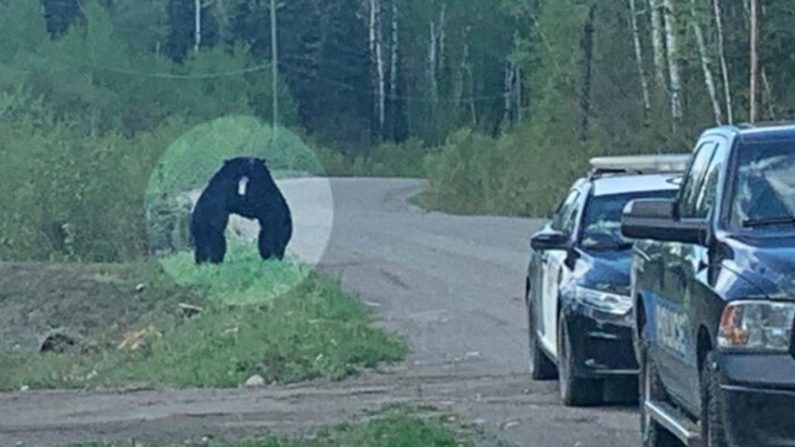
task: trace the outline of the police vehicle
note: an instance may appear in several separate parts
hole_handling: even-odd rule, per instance
[[[673,198],[678,190],[678,179],[690,156],[665,156],[599,157],[591,161],[592,170],[589,176],[576,182],[547,225],[531,238],[532,253],[526,279],[526,299],[529,327],[530,368],[534,380],[559,378],[560,395],[566,405],[593,405],[602,402],[605,379],[636,379],[638,368],[632,347],[631,322],[631,306],[629,273],[632,244],[620,235],[620,221],[623,209],[630,200],[641,198]]]
[[[772,447],[795,446],[795,348],[792,331],[795,320],[795,126],[721,127],[706,131],[698,141],[679,196],[675,199],[639,200],[627,205],[621,230],[625,236],[638,239],[633,263],[631,292],[634,300],[635,344],[640,365],[641,421],[644,447],[661,447],[679,445],[714,447]]]

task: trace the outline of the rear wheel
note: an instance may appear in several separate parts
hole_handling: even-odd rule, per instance
[[[576,377],[574,373],[574,367],[575,363],[572,352],[572,347],[567,325],[564,317],[561,315],[558,326],[558,366],[559,388],[560,396],[565,406],[591,406],[600,404],[603,400],[603,382],[600,380]]]
[[[720,396],[720,386],[716,355],[711,351],[706,357],[701,372],[701,390],[702,410],[701,419],[702,437],[706,447],[725,447],[728,445],[722,419],[722,402]]]
[[[642,338],[640,342],[640,373],[639,378],[640,412],[642,443],[643,447],[677,447],[681,445],[677,439],[657,423],[648,413],[645,406],[646,402],[662,402],[666,400],[667,394],[660,378],[658,370],[653,360],[648,354],[648,343],[643,336],[646,332],[641,332]]]
[[[532,304],[530,300],[530,291],[528,286],[526,296],[528,320],[529,361],[530,374],[533,380],[551,380],[555,378],[557,373],[555,365],[547,356],[541,348],[535,331]]]

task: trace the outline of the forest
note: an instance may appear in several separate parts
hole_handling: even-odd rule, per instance
[[[705,127],[731,123],[788,120],[794,115],[795,33],[792,0],[173,0],[0,0],[0,259],[111,262],[135,260],[148,255],[144,198],[150,175],[166,147],[195,125],[230,116],[248,116],[289,129],[317,153],[325,174],[426,177],[429,185],[420,200],[428,207],[452,212],[539,216],[546,214],[592,155],[689,151],[688,143]]]

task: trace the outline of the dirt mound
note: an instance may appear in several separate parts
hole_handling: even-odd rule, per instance
[[[117,340],[121,333],[137,322],[142,316],[164,306],[176,310],[178,302],[190,302],[192,298],[181,291],[154,266],[145,265],[101,265],[22,263],[0,263],[0,351],[31,352],[51,347],[54,339],[61,345],[76,349],[91,349]]]

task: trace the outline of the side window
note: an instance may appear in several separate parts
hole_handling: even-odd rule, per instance
[[[569,195],[557,211],[553,218],[552,225],[551,225],[554,230],[564,232],[570,232],[573,227],[573,221],[576,216],[579,193],[578,191],[574,190]]]
[[[679,211],[680,217],[686,218],[695,217],[698,198],[702,181],[705,173],[717,146],[716,142],[705,142],[698,147],[689,171],[682,186],[679,203]]]
[[[718,190],[718,184],[720,176],[726,157],[727,149],[725,144],[721,144],[715,151],[711,161],[708,167],[698,195],[693,216],[687,216],[694,218],[706,218],[715,204]]]
[[[571,236],[573,234],[576,226],[577,218],[579,214],[580,208],[580,194],[579,192],[574,196],[574,200],[564,217],[563,226],[563,231]]]

